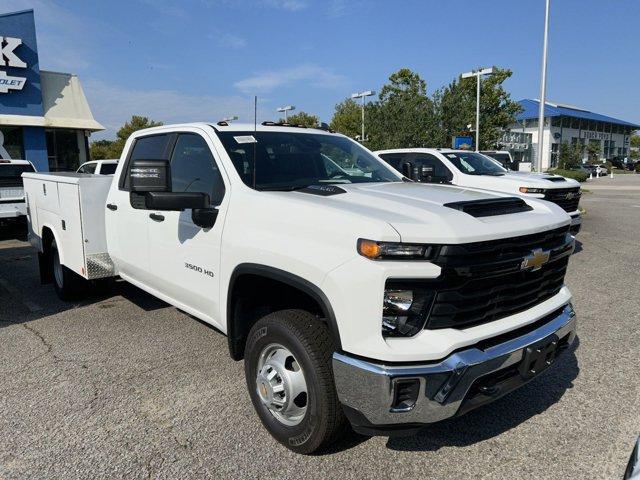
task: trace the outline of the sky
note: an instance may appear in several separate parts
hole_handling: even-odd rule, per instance
[[[330,121],[335,104],[357,91],[380,88],[394,71],[407,66],[425,78],[429,93],[453,80],[460,73],[492,65],[513,70],[513,76],[504,84],[514,100],[539,97],[545,0],[394,0],[90,0],[0,0],[0,13],[34,8],[41,69],[78,74],[95,117],[106,129],[91,138],[113,138],[117,129],[134,113],[168,123],[192,121],[216,121],[228,115],[238,115],[241,121],[253,122],[253,95],[258,95],[259,120],[278,120],[277,107],[287,105],[318,115],[322,121]],[[577,106],[640,124],[640,62],[635,59],[640,13],[639,0],[551,0],[547,100]]]

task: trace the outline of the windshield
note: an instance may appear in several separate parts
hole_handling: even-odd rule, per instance
[[[239,132],[218,132],[218,134],[235,167],[245,184],[258,190],[290,190],[316,184],[336,184],[386,182],[400,182],[402,177],[395,174],[378,159],[357,143],[345,137],[336,135],[290,132]]]
[[[443,154],[458,170],[465,174],[474,175],[489,175],[498,176],[506,174],[507,170],[501,166],[495,161],[482,154],[473,152],[452,152]]]

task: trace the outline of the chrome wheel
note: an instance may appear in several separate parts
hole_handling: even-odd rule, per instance
[[[54,278],[58,287],[63,289],[64,285],[63,274],[62,266],[60,262],[59,255],[55,242],[52,244],[53,266],[53,270]]]
[[[270,344],[265,347],[260,354],[257,369],[256,388],[259,399],[275,418],[285,425],[294,426],[298,424],[304,419],[307,409],[308,400],[307,385],[302,368],[290,350],[279,344]]]

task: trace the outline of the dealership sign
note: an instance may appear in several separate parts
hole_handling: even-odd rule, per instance
[[[591,131],[586,130],[582,130],[580,133],[580,138],[588,139],[601,140],[610,140],[611,136],[611,134],[610,133]]]
[[[0,39],[0,66],[3,66],[17,68],[27,68],[27,64],[15,53],[16,48],[23,44],[21,38],[7,37],[2,36]],[[22,90],[26,82],[26,78],[24,77],[9,76],[5,71],[0,70],[0,93],[7,93],[12,90]]]

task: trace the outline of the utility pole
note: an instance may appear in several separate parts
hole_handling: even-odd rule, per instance
[[[476,77],[477,81],[476,104],[476,131],[475,152],[479,151],[480,141],[480,99],[481,83],[481,79],[483,75],[488,75],[493,73],[493,68],[487,68],[474,71],[463,73],[461,77],[464,78]]]
[[[360,140],[363,144],[365,140],[365,107],[366,97],[375,95],[377,92],[370,90],[369,91],[365,91],[351,94],[351,98],[362,98],[361,111],[361,138]]]
[[[544,147],[544,112],[546,97],[546,86],[547,64],[548,38],[550,4],[550,0],[545,0],[545,19],[544,30],[543,51],[541,73],[541,81],[538,123],[538,145],[537,160],[534,165],[534,171],[541,171]]]

